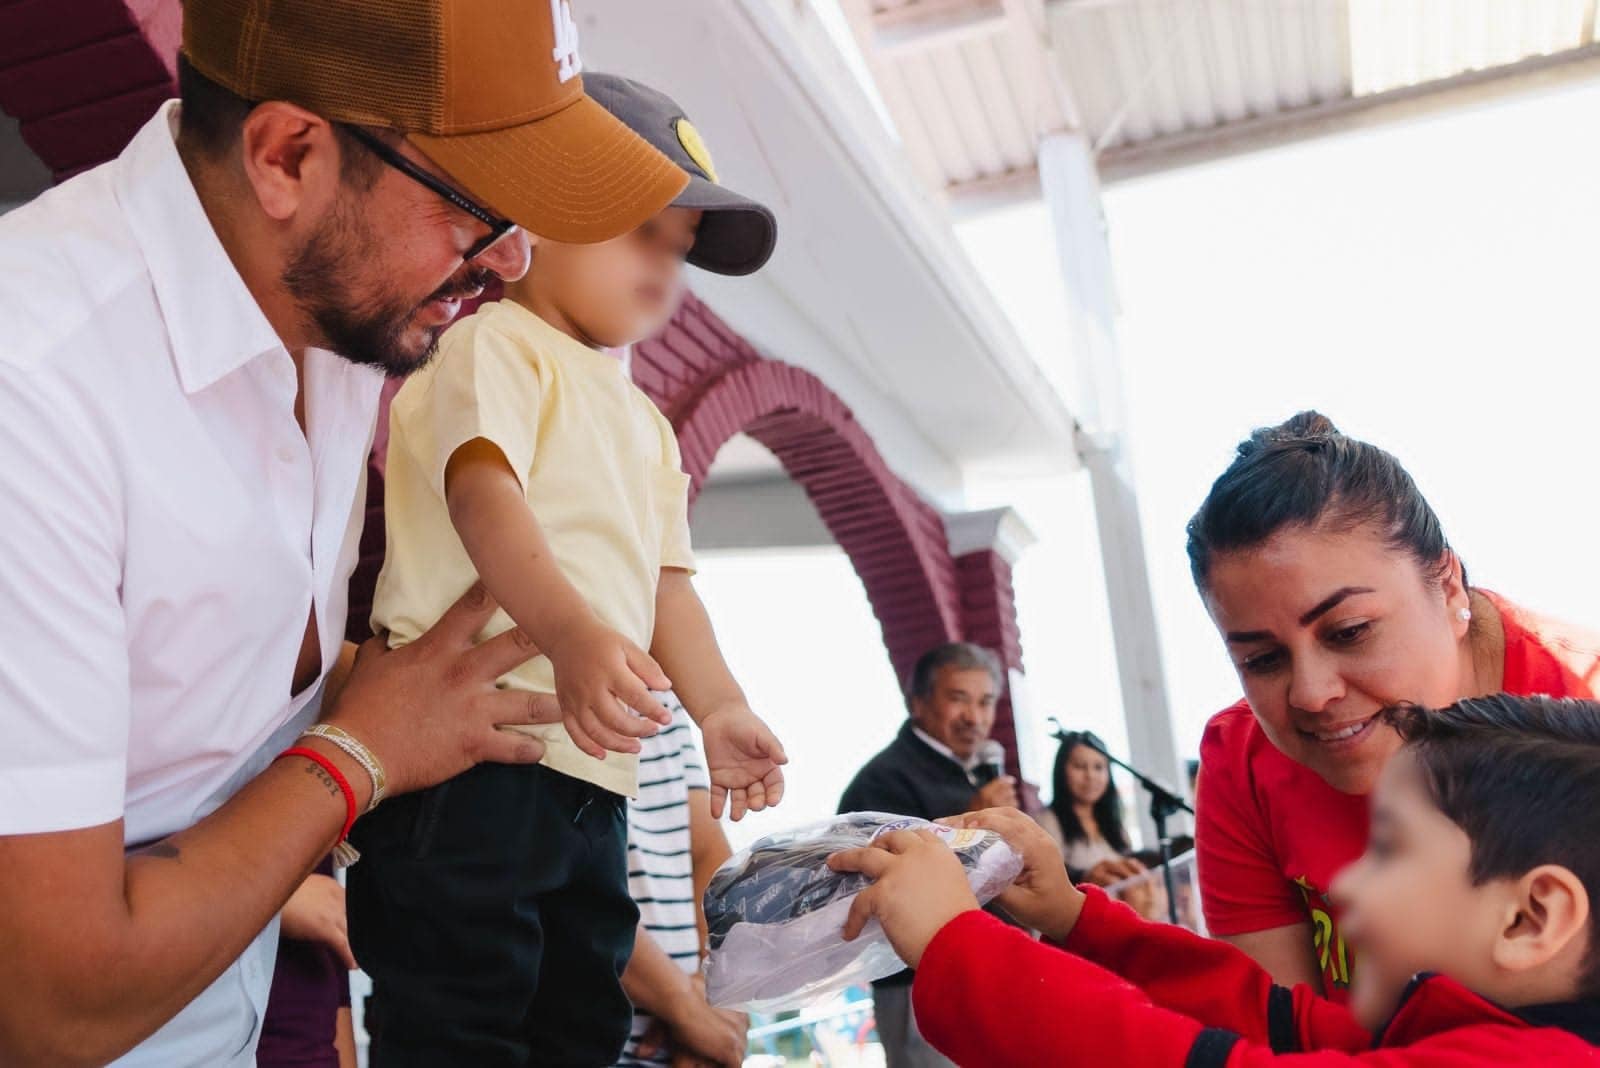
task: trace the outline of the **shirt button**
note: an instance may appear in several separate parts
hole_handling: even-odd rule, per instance
[[[278,459],[286,464],[292,464],[295,459],[295,451],[292,447],[284,446],[278,449],[276,453]]]

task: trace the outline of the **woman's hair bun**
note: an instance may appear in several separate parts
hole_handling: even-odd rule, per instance
[[[1298,413],[1276,426],[1259,428],[1252,432],[1249,438],[1239,444],[1236,455],[1240,458],[1247,458],[1271,446],[1289,444],[1309,444],[1327,441],[1340,435],[1338,428],[1328,417],[1314,410],[1307,410]]]

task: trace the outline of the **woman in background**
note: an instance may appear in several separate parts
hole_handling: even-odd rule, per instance
[[[1057,841],[1072,879],[1106,886],[1145,871],[1144,865],[1129,855],[1133,851],[1124,825],[1122,802],[1097,738],[1088,732],[1075,732],[1062,739],[1053,768],[1051,804],[1037,816],[1039,824]]]

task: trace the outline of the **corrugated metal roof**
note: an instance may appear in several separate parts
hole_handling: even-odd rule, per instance
[[[840,0],[908,155],[932,186],[960,192],[1032,173],[1039,134],[1069,128],[1082,129],[1107,162],[1136,158],[1159,168],[1163,149],[1289,123],[1505,71],[1512,72],[1550,58],[1599,63],[1594,0]]]

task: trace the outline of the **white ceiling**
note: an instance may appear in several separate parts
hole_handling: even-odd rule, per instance
[[[1201,142],[1217,153],[1251,146],[1235,134],[1268,126],[1280,137],[1311,118],[1373,107],[1388,100],[1561,67],[1572,75],[1600,75],[1600,48],[1596,48],[1596,0],[839,0],[906,151],[929,186],[959,195],[1032,174],[1038,135],[1064,129],[1081,130],[1099,150],[1103,178],[1143,172],[1193,159]]]
[[[1074,464],[1071,417],[958,245],[943,205],[923,187],[884,128],[866,93],[806,4],[792,0],[587,0],[577,9],[586,68],[622,72],[659,87],[678,99],[704,136],[724,182],[771,205],[780,222],[774,259],[757,276],[730,279],[696,272],[691,285],[708,305],[766,355],[814,373],[848,404],[896,473],[943,506],[960,507],[967,470],[976,466],[1058,471]]]

